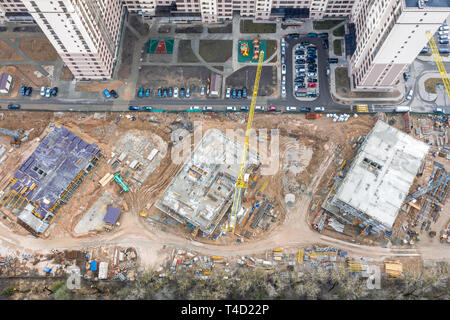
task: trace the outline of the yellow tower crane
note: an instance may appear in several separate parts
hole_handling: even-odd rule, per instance
[[[234,232],[235,230],[237,215],[241,207],[241,197],[244,189],[248,187],[248,182],[245,176],[245,170],[247,158],[247,154],[249,146],[249,142],[250,134],[252,126],[256,100],[258,92],[263,59],[264,59],[264,51],[260,51],[256,75],[251,103],[247,125],[245,137],[245,141],[238,175],[234,192],[233,198],[233,202],[230,215],[229,216],[228,227],[228,231]]]
[[[426,31],[426,35],[437,66],[440,74],[448,96],[450,99],[450,80],[447,73],[438,50],[437,46],[433,37],[433,35],[430,31]]]

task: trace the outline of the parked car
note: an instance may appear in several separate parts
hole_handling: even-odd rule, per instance
[[[9,104],[8,107],[8,109],[20,109],[20,105],[16,104]]]
[[[143,106],[142,109],[144,111],[151,111],[152,109],[152,107],[150,106]]]
[[[308,55],[307,58],[310,59],[316,59],[317,57],[317,55]]]
[[[233,99],[237,98],[237,89],[235,88],[233,88],[231,94],[231,95]]]
[[[312,78],[308,78],[308,82],[313,83],[317,83],[317,79]]]
[[[205,95],[206,87],[207,86],[203,85],[201,86],[200,95],[203,96]]]
[[[211,106],[206,106],[202,108],[204,109],[202,110],[207,111],[213,111],[213,107]]]
[[[281,63],[284,64],[285,62],[285,57],[283,54],[281,57]]]
[[[25,94],[26,96],[30,96],[32,93],[32,87],[26,87]]]
[[[144,92],[144,88],[140,88],[138,92],[138,97],[141,98],[143,97]]]
[[[287,108],[286,106],[286,111],[289,112],[297,111],[297,107],[293,106],[288,106]]]
[[[190,88],[187,88],[186,91],[186,98],[190,98]]]
[[[281,48],[281,54],[284,55],[286,54],[286,52],[285,48],[287,47],[283,46]]]
[[[58,92],[58,88],[56,87],[55,86],[52,90],[51,95],[56,97]],[[117,95],[113,89],[112,91],[111,89],[110,94],[112,96],[114,96],[115,93],[116,97]],[[114,95],[113,92],[113,90],[114,91]]]
[[[150,90],[148,87],[145,91],[145,97],[149,97],[150,95]]]
[[[440,31],[444,31],[449,30],[449,29],[448,25],[445,24],[444,26],[444,24],[440,26],[439,29]]]
[[[22,96],[24,96],[26,91],[26,86],[21,86],[21,91],[20,92]]]
[[[310,43],[311,42],[305,41],[304,41],[300,43],[302,46],[308,46]]]
[[[286,44],[285,38],[281,38],[281,46],[285,46]]]
[[[313,72],[309,72],[308,75],[308,77],[317,77],[317,73]]]
[[[42,86],[40,91],[40,95],[43,96],[45,96],[46,88],[45,86]]]
[[[328,63],[332,64],[333,63],[338,63],[338,59],[336,58],[328,58]]]
[[[442,44],[447,44],[450,42],[447,40],[439,40],[439,43]]]
[[[237,97],[238,99],[242,98],[242,91],[240,88],[237,92]]]
[[[311,112],[311,108],[307,107],[303,107],[299,110],[301,110],[301,112]]]
[[[404,72],[406,73],[403,73],[404,80],[407,81],[408,80],[410,76],[408,72]]]
[[[264,111],[264,108],[261,106],[255,106],[255,111]]]
[[[116,91],[115,90],[111,90],[110,93],[113,97],[113,98],[117,99],[118,97],[118,95]],[[58,90],[56,87],[53,89],[56,89],[56,94]]]
[[[241,106],[240,109],[240,111],[249,111],[249,107],[247,106]]]
[[[168,97],[172,97],[173,95],[173,88],[171,87],[168,88],[168,94],[167,92],[168,96]]]
[[[184,88],[180,88],[179,92],[179,96],[180,98],[184,98],[185,89]]]
[[[286,77],[284,74],[282,77],[282,82],[281,80],[282,85],[286,85]]]
[[[46,91],[45,97],[50,98],[51,96],[51,88],[47,88]],[[107,91],[106,88],[105,90]],[[105,95],[106,97],[106,92]],[[108,93],[109,95],[109,92]]]
[[[282,87],[281,93],[284,98],[286,95],[286,88],[287,87],[283,86]]]
[[[318,85],[315,83],[308,83],[308,87],[311,88],[315,87]]]
[[[129,110],[133,111],[137,111],[140,110],[140,107],[138,106],[129,106]]]
[[[162,97],[162,88],[158,88],[157,92],[157,96],[160,97]]]
[[[201,107],[199,106],[192,106],[191,105],[190,110],[201,110]]]
[[[268,106],[267,111],[271,111],[272,112],[277,111],[276,107],[274,106]]]
[[[310,32],[312,33],[308,33],[307,36],[308,37],[317,37],[317,33]]]
[[[406,98],[406,100],[411,100],[412,98],[413,93],[413,89],[411,89],[408,94]]]
[[[446,30],[442,30],[437,32],[439,33],[437,34],[442,35],[448,35],[448,31]]]
[[[168,94],[167,89],[168,88],[164,88],[162,91],[162,95],[163,97],[167,97]]]
[[[329,47],[329,43],[328,39],[324,39],[322,44],[323,48],[327,50]]]
[[[325,108],[323,107],[315,107],[314,110],[316,112],[324,112]]]
[[[298,60],[300,64],[305,64],[306,63],[305,59],[299,58],[301,59],[297,59],[297,62]]]
[[[178,89],[176,86],[174,89],[174,93],[173,94],[174,98],[177,98],[178,96]]]
[[[226,91],[226,96],[225,94],[226,98],[230,98],[231,96],[231,88],[227,88]]]
[[[282,66],[282,74],[286,74],[286,66],[284,63]]]
[[[243,98],[247,98],[247,89],[244,87],[242,90],[242,96]]]
[[[435,108],[434,111],[434,113],[439,114],[443,114],[444,112],[445,111],[441,108]]]
[[[325,32],[326,33],[321,33],[317,35],[319,38],[328,38],[329,34]]]
[[[236,107],[232,106],[227,106],[226,110],[229,111],[236,111]]]
[[[305,53],[305,51],[303,50],[296,50],[295,53],[297,55],[304,55]]]
[[[295,86],[298,88],[304,88],[307,86],[303,83],[299,83],[299,84]]]

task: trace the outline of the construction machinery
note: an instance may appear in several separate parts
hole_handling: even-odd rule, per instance
[[[450,80],[447,73],[443,63],[437,46],[434,39],[433,35],[430,31],[426,31],[426,35],[434,58],[439,72],[441,76],[444,85],[448,96],[450,99]]]
[[[118,174],[117,172],[115,175],[114,173],[114,180],[121,186],[123,191],[126,192],[130,189],[129,188],[124,182],[120,176],[119,172]]]
[[[240,210],[242,198],[243,190],[247,188],[249,175],[245,171],[247,159],[247,154],[249,146],[250,133],[252,127],[256,101],[257,96],[259,87],[259,84],[262,67],[262,63],[264,59],[264,51],[261,49],[259,57],[253,92],[245,136],[245,140],[240,166],[233,197],[233,201],[228,223],[228,232],[232,231],[234,233],[237,220],[237,215]]]

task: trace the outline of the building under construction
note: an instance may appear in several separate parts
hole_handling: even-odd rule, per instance
[[[239,170],[243,145],[232,139],[216,129],[207,131],[199,144],[172,181],[156,204],[156,207],[181,223],[188,223],[191,227],[200,229],[207,236],[212,234],[232,204],[232,196]],[[249,150],[247,166],[259,164],[258,157],[254,151]]]
[[[96,144],[87,142],[64,127],[55,127],[42,141],[30,156],[19,168],[10,179],[8,187],[1,200],[1,204],[9,209],[18,216],[18,223],[35,235],[39,235],[45,231],[61,207],[65,205],[78,187],[97,164],[101,155],[101,151]]]
[[[398,213],[421,166],[423,160],[429,149],[429,145],[417,140],[411,136],[388,125],[382,121],[378,121],[366,138],[359,149],[346,175],[337,189],[336,193],[328,198],[323,208],[335,215],[340,222],[351,224],[357,224],[361,227],[369,227],[371,231],[378,233],[382,231],[391,229],[397,217]]]

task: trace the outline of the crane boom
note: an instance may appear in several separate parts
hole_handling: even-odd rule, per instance
[[[242,152],[242,156],[237,179],[233,197],[233,202],[230,215],[229,214],[228,231],[234,232],[236,224],[237,216],[241,206],[241,198],[243,191],[247,186],[248,182],[245,179],[245,171],[247,154],[249,146],[249,142],[250,134],[253,122],[253,118],[255,109],[256,100],[258,92],[261,72],[262,67],[262,63],[264,59],[264,51],[260,51],[253,92],[246,131],[244,147]]]
[[[430,31],[426,31],[426,35],[434,58],[438,69],[444,84],[448,96],[450,99],[450,80],[447,73],[438,50],[437,46],[433,37],[433,35]]]

